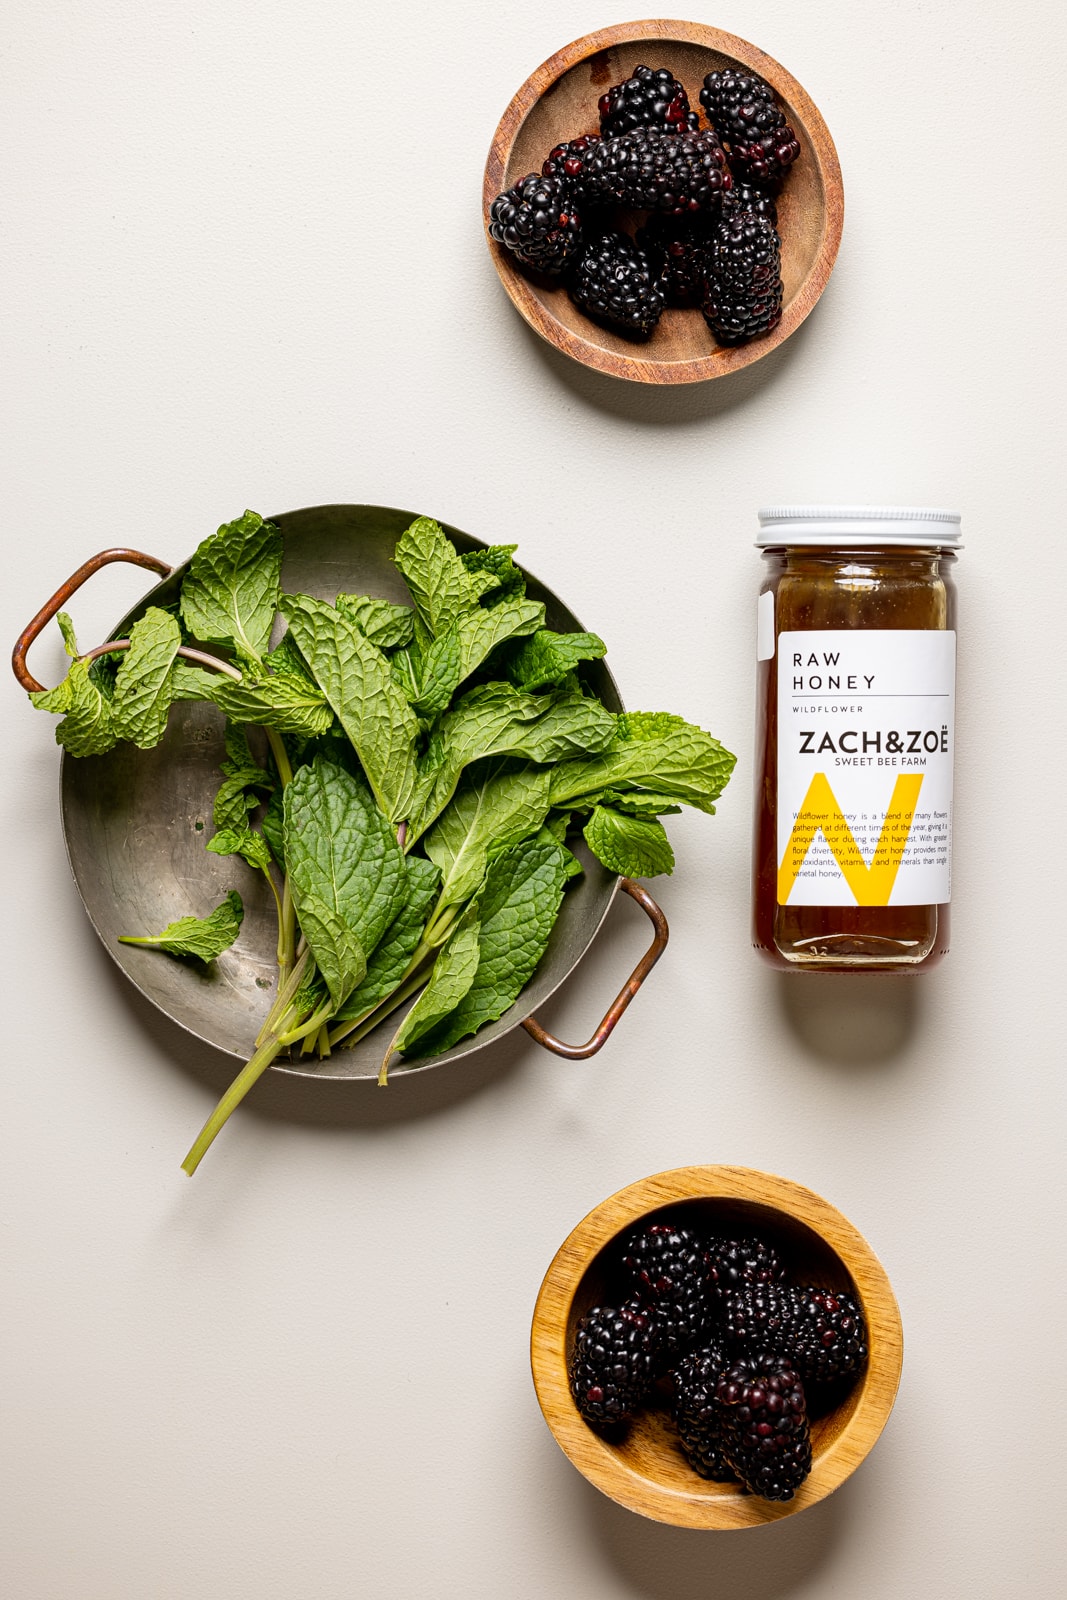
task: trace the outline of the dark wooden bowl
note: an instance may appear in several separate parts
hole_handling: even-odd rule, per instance
[[[534,1381],[543,1415],[562,1450],[589,1481],[615,1501],[650,1518],[678,1526],[708,1529],[747,1527],[777,1520],[817,1503],[840,1485],[870,1452],[892,1410],[901,1371],[903,1340],[899,1311],[885,1271],[859,1232],[825,1200],[789,1180],[741,1167],[700,1166],[673,1170],[639,1181],[602,1202],[564,1241],[548,1270],[535,1307],[530,1347]],[[716,1234],[756,1233],[779,1249],[791,1280],[854,1293],[867,1319],[869,1353],[868,1366],[834,1408],[812,1416],[813,1470],[790,1502],[771,1502],[745,1494],[737,1484],[706,1482],[689,1467],[668,1414],[666,1397],[657,1393],[621,1440],[607,1440],[583,1422],[568,1388],[568,1359],[578,1321],[594,1304],[619,1304],[612,1263],[622,1238],[636,1227],[668,1219]]]
[[[563,285],[528,275],[505,248],[488,239],[502,284],[522,316],[537,333],[575,360],[616,377],[642,383],[673,384],[700,382],[734,372],[760,359],[787,339],[813,308],[828,280],[839,245],[843,221],[843,189],[836,149],[821,115],[801,85],[772,58],[740,38],[694,22],[651,20],[615,25],[586,36],[565,47],[535,71],[511,101],[494,136],[485,171],[482,206],[487,230],[491,203],[500,192],[540,166],[555,144],[598,130],[597,100],[606,88],[629,77],[637,65],[668,66],[684,84],[695,110],[705,74],[731,66],[758,74],[772,85],[802,149],[778,200],[784,294],[782,319],[772,333],[731,349],[717,345],[699,310],[667,309],[648,342],[635,343],[590,321],[571,301]]]

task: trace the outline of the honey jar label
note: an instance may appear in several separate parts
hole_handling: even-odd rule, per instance
[[[778,733],[777,784],[778,904],[817,906],[943,905],[950,900],[955,658],[956,635],[952,630],[856,630],[783,631],[777,638]]]

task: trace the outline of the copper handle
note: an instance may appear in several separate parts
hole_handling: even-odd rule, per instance
[[[619,888],[637,902],[647,914],[655,929],[653,941],[629,977],[588,1042],[583,1045],[569,1045],[545,1030],[534,1017],[527,1018],[522,1025],[534,1040],[555,1054],[571,1060],[585,1060],[600,1050],[666,947],[670,935],[664,913],[647,891],[629,877],[621,877]]]
[[[19,636],[12,654],[12,669],[21,686],[31,692],[40,692],[44,687],[30,673],[26,664],[26,656],[30,646],[45,626],[89,578],[103,567],[114,562],[125,562],[156,572],[162,577],[170,576],[172,569],[168,563],[139,551],[127,548],[113,548],[99,553],[85,562],[56,592],[38,612]]]

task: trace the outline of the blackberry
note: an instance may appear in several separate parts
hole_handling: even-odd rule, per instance
[[[684,1284],[691,1283],[704,1287],[708,1279],[709,1258],[705,1241],[690,1229],[667,1223],[656,1223],[630,1236],[625,1244],[621,1261],[632,1281],[637,1296],[645,1303],[654,1303],[675,1292]]]
[[[856,1300],[848,1293],[813,1287],[792,1290],[794,1304],[789,1349],[798,1370],[806,1381],[830,1382],[857,1374],[866,1365],[868,1350],[864,1317]]]
[[[779,184],[800,153],[799,143],[776,102],[770,86],[756,76],[728,69],[706,75],[700,99],[709,119],[728,150],[731,164],[738,178],[759,184]]]
[[[710,1281],[721,1298],[746,1285],[782,1281],[785,1276],[785,1269],[776,1250],[759,1239],[753,1238],[713,1238],[709,1243]]]
[[[671,1375],[674,1383],[672,1413],[688,1461],[702,1477],[721,1482],[732,1481],[735,1475],[722,1451],[722,1410],[717,1398],[717,1385],[728,1364],[724,1346],[715,1341],[703,1348],[685,1355]]]
[[[711,229],[707,219],[698,214],[691,219],[685,216],[677,218],[655,214],[637,236],[637,243],[654,262],[663,262],[663,286],[668,304],[680,306],[698,306],[703,302],[711,241]]]
[[[577,197],[581,190],[581,179],[585,160],[601,141],[596,135],[586,135],[555,146],[542,165],[542,175],[559,179],[567,185],[568,192]]]
[[[625,235],[608,232],[590,244],[582,254],[570,279],[569,291],[574,302],[591,317],[637,337],[648,337],[656,326],[665,304],[664,295],[650,259]]]
[[[771,1501],[788,1501],[811,1470],[812,1454],[804,1391],[800,1378],[787,1359],[768,1351],[732,1363],[718,1381],[716,1396],[721,1415],[723,1455],[749,1491]]]
[[[689,1229],[666,1224],[655,1224],[628,1240],[622,1260],[639,1301],[653,1310],[666,1358],[684,1352],[709,1337],[714,1327],[714,1312],[708,1293],[708,1255],[703,1241]]]
[[[559,274],[576,258],[582,243],[580,218],[571,204],[568,186],[561,178],[528,173],[517,185],[497,196],[491,207],[489,232],[494,239],[505,246],[525,265],[550,274]]]
[[[723,1315],[723,1329],[727,1339],[747,1353],[770,1349],[793,1353],[793,1341],[797,1309],[796,1292],[792,1287],[776,1282],[756,1282],[744,1284],[726,1294]]]
[[[753,185],[735,181],[733,188],[723,197],[722,212],[723,217],[742,211],[754,212],[765,217],[776,229],[778,225],[778,215],[776,202],[771,194]]]
[[[739,212],[722,218],[716,230],[711,251],[707,293],[702,312],[718,343],[736,346],[773,329],[781,319],[782,295],[780,241],[772,223],[754,212]]]
[[[671,214],[702,212],[718,215],[722,194],[731,187],[732,181],[720,142],[711,130],[677,133],[653,128],[641,128],[600,142],[583,162],[583,194],[592,201],[620,203],[632,207]]]
[[[642,127],[663,127],[696,131],[699,127],[699,116],[691,111],[686,90],[667,68],[654,69],[637,65],[632,77],[608,90],[599,100],[598,107],[602,137],[608,138]]]
[[[655,1379],[658,1338],[650,1315],[633,1301],[618,1309],[600,1306],[589,1311],[578,1323],[569,1367],[570,1391],[584,1420],[599,1425],[621,1424],[630,1421],[648,1393]]]
[[[729,1341],[743,1350],[772,1349],[786,1353],[805,1382],[829,1383],[857,1374],[866,1363],[868,1353],[864,1317],[856,1300],[848,1293],[815,1287],[798,1288],[778,1283],[761,1283],[742,1287],[726,1296],[722,1330]]]

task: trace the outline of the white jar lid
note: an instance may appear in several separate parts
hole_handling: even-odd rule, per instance
[[[930,546],[940,548],[958,548],[961,542],[960,513],[948,510],[922,507],[811,504],[770,506],[759,509],[760,534],[755,542],[759,548],[778,546]]]

